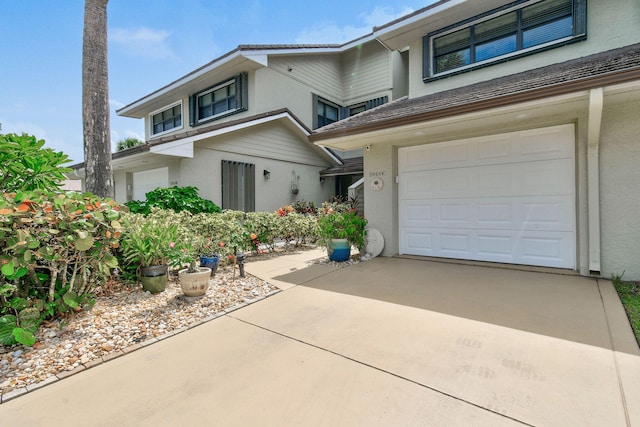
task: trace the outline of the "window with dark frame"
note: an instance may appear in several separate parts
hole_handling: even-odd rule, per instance
[[[339,120],[340,116],[339,114],[340,108],[337,104],[331,103],[328,101],[319,98],[316,102],[316,106],[317,128],[322,127]]]
[[[234,77],[195,94],[190,97],[190,116],[191,126],[196,126],[203,123],[243,111],[247,110],[247,76],[245,72]]]
[[[424,37],[425,69],[424,79],[435,78],[485,65],[510,58],[516,55],[527,54],[586,38],[586,0],[541,0],[536,2],[529,0],[521,0],[505,7],[428,35]]]
[[[376,98],[363,102],[344,107],[324,99],[314,94],[314,119],[313,128],[316,129],[325,126],[329,124],[357,114],[388,102],[388,97],[386,96]]]
[[[169,131],[169,130],[182,127],[182,105],[179,104],[152,115],[152,125],[151,134],[154,135]]]
[[[207,118],[228,112],[236,109],[236,88],[235,81],[226,83],[221,87],[213,89],[197,97],[198,107],[198,116],[199,120],[207,119]]]

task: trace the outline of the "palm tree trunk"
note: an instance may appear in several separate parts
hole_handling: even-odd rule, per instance
[[[114,187],[111,163],[111,150],[108,89],[107,34],[107,0],[85,0],[83,41],[82,84],[83,129],[86,190],[102,197],[114,197]]]

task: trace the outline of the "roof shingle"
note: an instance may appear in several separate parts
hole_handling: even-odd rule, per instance
[[[498,106],[505,105],[602,86],[604,84],[620,83],[625,81],[640,80],[640,43],[629,46],[531,70],[429,95],[413,98],[405,97],[315,130],[309,138],[314,141],[323,140],[354,133],[360,133],[403,124],[407,121],[416,120],[425,120]]]

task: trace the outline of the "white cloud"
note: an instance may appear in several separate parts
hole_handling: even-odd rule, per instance
[[[391,7],[385,6],[376,6],[372,12],[368,13],[364,13],[359,16],[360,20],[361,19],[370,27],[379,26],[385,24],[403,16],[410,14],[414,11],[412,8],[406,6],[402,7],[399,11],[394,11]]]
[[[334,23],[328,22],[314,24],[311,28],[306,29],[300,32],[295,39],[295,42],[299,44],[315,44],[342,43],[350,41],[367,34],[371,32],[373,27],[382,25],[413,12],[412,8],[404,6],[399,11],[395,11],[392,7],[384,6],[376,6],[371,12],[359,14],[358,19],[362,24],[357,26],[347,25],[340,27]]]
[[[112,98],[109,99],[109,104],[113,113],[114,114],[115,114],[115,110],[117,110],[125,106],[126,104],[122,102]]]
[[[166,30],[156,30],[144,27],[134,28],[135,29],[117,28],[111,29],[109,33],[109,42],[122,48],[125,53],[131,56],[147,58],[148,59],[161,59],[172,58],[176,57],[168,43],[170,32]]]

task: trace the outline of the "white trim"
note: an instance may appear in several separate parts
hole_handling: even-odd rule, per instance
[[[193,95],[195,98],[195,110],[194,112],[196,117],[191,119],[197,118],[196,123],[198,125],[205,123],[220,117],[229,115],[242,109],[238,108],[239,88],[237,84],[238,80],[238,74],[210,88],[197,92]],[[236,84],[234,96],[236,101],[236,108],[226,110],[222,112],[201,118],[198,111],[199,107],[199,99],[218,90],[228,87],[233,84]],[[212,103],[216,100],[214,95],[212,98]]]
[[[601,272],[601,245],[600,212],[599,148],[604,98],[603,88],[598,88],[590,90],[589,99],[588,134],[587,157],[588,224],[589,232],[588,238],[589,256],[589,270],[593,272]]]
[[[359,38],[337,47],[315,47],[260,49],[250,49],[244,50],[240,47],[234,52],[213,61],[198,70],[184,76],[164,87],[116,111],[116,114],[121,116],[178,88],[201,76],[210,72],[240,57],[264,67],[268,67],[268,55],[294,55],[311,54],[340,53],[358,46],[358,45],[375,40],[373,33],[364,37]]]
[[[433,15],[439,14],[448,9],[458,6],[467,2],[467,0],[451,0],[432,9],[427,10],[422,13],[416,15],[402,20],[390,26],[384,28],[373,32],[373,37],[378,38],[384,38],[383,36],[387,34],[403,28],[403,27],[407,28],[405,32],[411,31],[408,27],[412,24],[419,24],[424,19]]]
[[[116,111],[117,115],[121,116],[149,102],[162,96],[171,91],[176,89],[193,80],[225,64],[230,62],[235,59],[242,57],[248,60],[253,60],[250,56],[245,55],[240,50],[225,57],[215,60],[198,70],[188,74],[153,93],[150,94]]]
[[[225,127],[201,134],[188,137],[172,142],[151,146],[150,153],[176,156],[188,158],[193,158],[194,152],[193,144],[198,141],[218,136],[259,125],[282,119],[287,119],[302,133],[306,136],[310,134],[305,128],[292,118],[290,114],[283,112],[283,113],[246,122],[231,126]],[[342,165],[343,163],[340,159],[334,156],[327,148],[320,146],[321,149],[338,164]]]
[[[149,139],[160,137],[167,134],[184,128],[184,111],[182,103],[182,99],[169,105],[156,110],[148,114],[149,126]],[[177,105],[180,105],[181,121],[180,127],[177,127],[157,133],[153,133],[153,116],[173,108]]]
[[[442,72],[436,73],[434,62],[435,51],[434,46],[434,40],[456,32],[508,14],[515,11],[521,10],[539,2],[539,0],[530,0],[525,2],[517,4],[504,10],[499,10],[494,13],[473,20],[451,28],[445,31],[438,32],[429,36],[428,40],[429,48],[428,68],[427,78],[437,78],[457,73],[461,71],[478,67],[498,61],[502,61],[512,57],[530,53],[538,50],[542,50],[554,45],[565,43],[579,36],[575,34],[558,39],[551,40],[545,43],[540,44],[517,50],[483,60],[471,63]],[[515,34],[517,38],[518,33],[525,33],[519,24]],[[571,14],[573,28],[573,19],[575,16],[575,9],[573,4]]]

